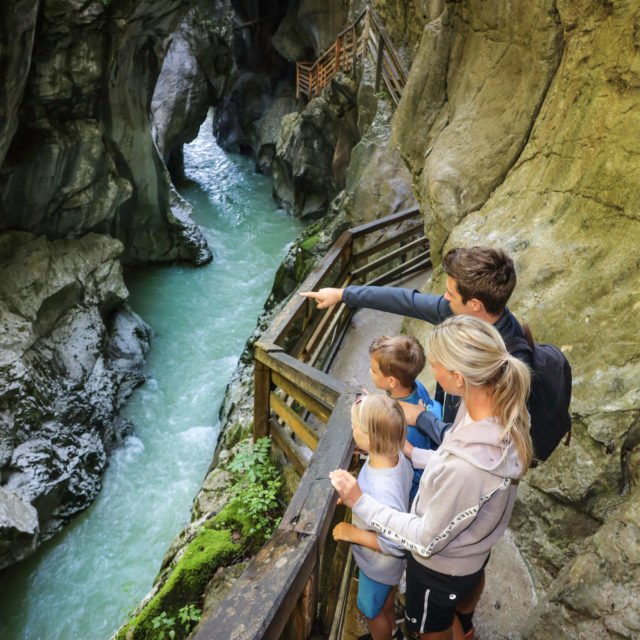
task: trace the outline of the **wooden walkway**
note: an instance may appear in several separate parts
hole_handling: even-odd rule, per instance
[[[350,555],[347,544],[336,545],[329,532],[345,515],[345,508],[336,506],[336,495],[328,478],[330,470],[350,467],[353,451],[350,422],[350,407],[359,389],[326,373],[334,359],[350,323],[352,311],[343,304],[320,311],[312,300],[294,294],[255,346],[254,439],[269,435],[301,476],[300,483],[275,533],[248,566],[230,593],[196,635],[195,640],[233,639],[252,640],[288,637],[302,640],[310,637],[341,638],[342,605],[346,600],[344,591],[348,587],[345,568]],[[430,268],[429,248],[419,210],[415,207],[344,232],[297,291],[316,290],[324,286],[344,287],[351,283],[388,284]],[[309,460],[308,448],[314,452]]]
[[[296,98],[305,95],[308,99],[317,97],[338,72],[355,73],[357,62],[368,55],[376,67],[375,90],[378,91],[383,80],[394,103],[398,105],[406,80],[406,74],[396,52],[374,11],[368,6],[357,19],[337,36],[335,43],[315,62],[298,62],[296,66]]]

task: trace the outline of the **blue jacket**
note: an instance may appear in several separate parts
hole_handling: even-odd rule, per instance
[[[413,392],[408,396],[395,399],[417,405],[421,400],[428,411],[436,417],[442,419],[442,407],[440,402],[433,400],[424,386],[420,381],[416,380]],[[432,450],[437,449],[438,445],[433,439],[413,425],[408,425],[407,430],[407,440],[415,447],[422,449],[428,449]],[[412,485],[409,497],[412,502],[418,490],[423,469],[414,468]]]

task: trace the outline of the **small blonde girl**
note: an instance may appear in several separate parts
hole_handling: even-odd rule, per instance
[[[394,509],[407,511],[413,476],[413,468],[402,452],[406,436],[406,426],[403,412],[397,401],[387,396],[374,395],[360,397],[353,406],[351,412],[353,437],[357,447],[369,453],[358,477],[360,486],[382,503]],[[359,568],[358,607],[367,620],[370,633],[363,637],[384,640],[403,638],[400,629],[395,627],[394,602],[394,588],[399,582],[405,566],[404,554],[400,546],[375,533],[364,521],[354,514],[353,524],[341,523],[334,528],[333,535],[335,539],[351,542],[355,561]]]

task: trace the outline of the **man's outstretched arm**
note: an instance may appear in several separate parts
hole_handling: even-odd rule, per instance
[[[358,286],[352,285],[343,289],[339,288],[323,288],[316,292],[301,292],[303,296],[315,299],[319,309],[331,307],[342,301],[350,307],[373,309],[425,320],[433,324],[438,324],[451,315],[451,310],[448,302],[444,297],[431,294],[421,293],[414,289],[391,287],[367,286]]]
[[[301,296],[313,299],[315,300],[319,309],[329,308],[342,301],[342,298],[344,289],[340,288],[320,288],[317,292],[309,291],[300,293]]]

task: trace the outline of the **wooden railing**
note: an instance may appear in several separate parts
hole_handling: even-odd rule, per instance
[[[317,96],[338,72],[355,72],[356,62],[367,54],[375,64],[375,90],[378,91],[383,80],[396,105],[398,104],[406,81],[406,74],[389,38],[386,34],[375,13],[371,8],[367,7],[353,23],[338,35],[334,44],[315,62],[298,62],[296,66],[296,97],[303,95],[312,98]]]
[[[348,327],[352,312],[343,303],[321,312],[312,300],[294,294],[255,346],[254,439],[268,435],[301,475],[300,483],[275,533],[250,563],[229,594],[195,636],[196,640],[280,638],[286,628],[285,637],[308,638],[314,625],[337,638],[334,621],[338,598],[338,589],[349,553],[342,547],[337,548],[329,533],[331,525],[343,518],[344,508],[336,506],[336,496],[328,477],[330,470],[348,467],[353,453],[349,411],[358,390],[326,374]],[[399,212],[386,218],[345,231],[297,291],[314,290],[328,286],[343,287],[352,283],[385,284],[430,267],[429,247],[418,208]]]

